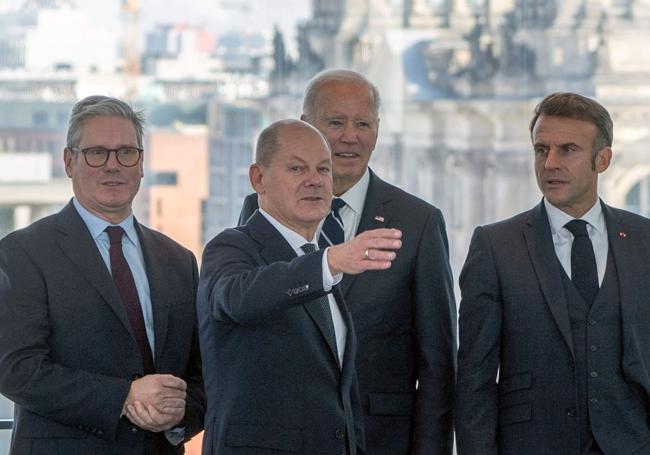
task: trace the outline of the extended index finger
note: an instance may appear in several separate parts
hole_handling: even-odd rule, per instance
[[[402,235],[401,230],[392,228],[379,228],[371,230],[365,232],[369,237],[376,238],[401,239]]]

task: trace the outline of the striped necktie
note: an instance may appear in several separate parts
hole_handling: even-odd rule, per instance
[[[339,210],[347,204],[340,198],[333,198],[331,206],[331,210],[327,217],[325,218],[319,238],[319,246],[321,250],[329,246],[343,243],[345,239],[344,234],[344,224],[339,212]]]

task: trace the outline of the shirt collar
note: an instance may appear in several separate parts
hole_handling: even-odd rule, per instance
[[[565,224],[574,219],[576,219],[553,205],[544,197],[544,202],[547,213],[552,234],[565,235],[563,234],[571,235],[569,231],[563,228]],[[587,222],[591,228],[595,230],[599,234],[604,234],[606,229],[604,216],[599,198],[592,208],[581,217],[579,218]]]
[[[73,196],[73,205],[86,225],[93,239],[97,241],[102,234],[107,235],[105,232],[106,227],[113,225],[109,222],[100,218],[88,210]],[[126,237],[135,245],[139,244],[137,233],[135,229],[133,212],[131,213],[122,221],[117,225],[124,229]]]
[[[259,208],[259,212],[278,230],[283,237],[296,252],[300,254],[304,253],[301,247],[306,243],[311,243],[315,245],[318,250],[317,234],[311,242],[302,236],[284,225],[267,212],[261,208]]]
[[[369,184],[369,170],[366,166],[366,170],[360,180],[339,197],[344,200],[347,206],[360,216],[362,213],[366,195]]]

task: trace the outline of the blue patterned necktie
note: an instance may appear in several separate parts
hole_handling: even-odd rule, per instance
[[[574,238],[571,250],[571,278],[573,283],[588,305],[591,306],[596,297],[599,289],[597,267],[592,243],[587,231],[587,222],[583,220],[574,219],[563,226],[572,233]]]
[[[344,234],[344,227],[339,211],[346,203],[340,198],[333,198],[331,206],[331,210],[327,217],[325,218],[319,238],[319,246],[321,250],[329,246],[343,243],[345,239]]]

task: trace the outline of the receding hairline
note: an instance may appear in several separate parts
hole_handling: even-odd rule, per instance
[[[307,83],[303,97],[302,114],[307,120],[314,120],[314,116],[318,99],[323,88],[329,85],[337,83],[355,85],[366,88],[371,96],[372,102],[372,111],[377,121],[379,118],[379,112],[381,100],[378,88],[364,75],[356,71],[344,69],[332,69],[325,70],[317,74]]]
[[[320,131],[310,124],[302,120],[294,119],[284,119],[275,122],[268,126],[259,134],[256,146],[255,164],[267,167],[271,162],[273,157],[282,147],[286,142],[288,135],[292,129],[299,131],[313,132],[319,138],[327,151],[331,154],[329,143]]]

